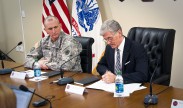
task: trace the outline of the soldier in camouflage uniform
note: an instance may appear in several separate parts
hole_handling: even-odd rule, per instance
[[[71,71],[75,71],[82,72],[81,66],[80,62],[81,60],[79,55],[82,50],[82,47],[80,43],[75,39],[72,36],[68,35],[61,31],[61,25],[59,21],[56,17],[52,16],[48,16],[45,20],[44,24],[45,28],[45,30],[49,36],[44,37],[40,42],[35,45],[27,55],[24,67],[33,68],[34,63],[36,58],[37,60],[38,58],[38,63],[39,63],[42,69],[49,69],[58,71],[60,70],[60,66],[63,70]],[[68,61],[67,63],[63,64],[63,63],[67,61]],[[67,60],[71,59],[70,61]]]

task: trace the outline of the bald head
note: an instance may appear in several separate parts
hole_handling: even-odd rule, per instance
[[[47,16],[44,21],[44,26],[46,27],[49,22],[53,22],[54,21],[58,23],[59,25],[60,23],[57,17],[53,16]]]

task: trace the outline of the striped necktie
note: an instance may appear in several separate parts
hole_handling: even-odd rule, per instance
[[[116,75],[119,74],[118,72],[120,72],[121,75],[121,71],[120,58],[120,52],[118,48],[117,48],[116,61],[115,69],[115,73]]]

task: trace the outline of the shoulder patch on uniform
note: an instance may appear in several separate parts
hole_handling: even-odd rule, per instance
[[[67,55],[71,52],[68,50],[67,50],[65,51],[65,55]]]

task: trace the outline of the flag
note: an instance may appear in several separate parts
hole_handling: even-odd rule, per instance
[[[47,35],[48,34],[44,31],[44,27],[43,23],[45,18],[50,15],[55,16],[58,18],[60,23],[61,23],[62,27],[62,29],[65,33],[70,34],[71,34],[70,16],[68,8],[66,2],[66,0],[43,0],[43,6],[42,19],[42,23],[43,37]]]
[[[72,17],[71,21],[72,27],[72,36],[78,36],[91,37],[95,40],[93,45],[92,46],[92,51],[93,55],[92,62],[92,67],[93,69],[96,67],[99,60],[105,48],[105,44],[101,35],[100,37],[100,29],[102,24],[102,20],[99,8],[96,0],[73,0],[72,9]]]

